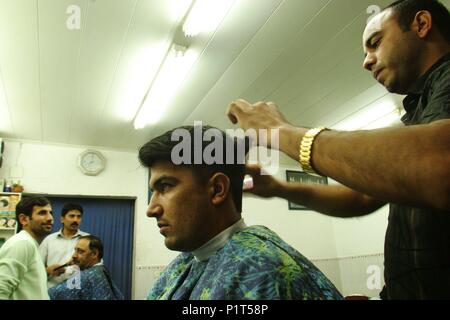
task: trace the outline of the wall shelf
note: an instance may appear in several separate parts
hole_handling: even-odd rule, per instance
[[[2,238],[6,240],[14,235],[17,231],[17,227],[16,214],[15,212],[17,203],[20,201],[22,196],[21,193],[7,192],[0,192],[0,233],[2,236]]]

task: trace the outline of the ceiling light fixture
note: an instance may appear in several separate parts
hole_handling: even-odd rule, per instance
[[[398,109],[396,109],[390,113],[381,117],[381,118],[377,119],[361,129],[368,130],[370,130],[382,128],[389,127],[393,126],[397,124],[401,124],[401,122],[402,110],[397,108]]]
[[[194,37],[203,32],[210,32],[216,30],[234,4],[235,0],[196,0],[189,13],[183,26],[183,32],[188,37]]]
[[[190,50],[186,47],[175,44],[172,45],[161,66],[141,106],[134,121],[134,125],[135,129],[141,129],[150,124],[155,124],[161,119],[171,100],[176,93],[199,56],[194,50]]]
[[[142,129],[147,125],[157,123],[162,117],[176,93],[197,60],[199,56],[199,52],[190,48],[191,38],[202,32],[210,32],[215,31],[228,13],[235,1],[236,0],[195,0],[191,6],[184,21],[183,27],[176,33],[173,42],[164,59],[134,119],[134,129]]]
[[[351,131],[356,130],[369,130],[381,128],[389,126],[399,121],[402,114],[400,109],[391,102],[385,100],[380,103],[373,105],[373,104],[357,112],[351,116],[341,121],[333,126],[334,129],[339,130],[347,130]]]

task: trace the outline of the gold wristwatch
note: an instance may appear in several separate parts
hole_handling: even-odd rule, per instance
[[[302,140],[300,145],[299,160],[301,166],[304,172],[311,175],[316,176],[321,176],[316,172],[312,166],[311,157],[312,159],[312,148],[315,138],[322,132],[329,129],[323,127],[318,127],[307,131]]]

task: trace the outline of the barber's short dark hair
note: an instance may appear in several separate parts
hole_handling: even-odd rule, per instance
[[[382,10],[392,9],[396,13],[399,26],[405,32],[411,30],[411,25],[418,11],[426,10],[431,13],[433,19],[433,23],[436,27],[441,35],[450,43],[450,15],[449,11],[442,3],[437,0],[401,0],[393,3]]]
[[[191,151],[189,164],[181,164],[192,170],[198,182],[203,183],[215,174],[220,172],[226,175],[230,180],[230,189],[233,201],[238,212],[242,212],[242,199],[243,181],[245,174],[245,159],[250,146],[250,140],[247,138],[232,137],[220,129],[209,126],[201,126],[201,137],[203,137],[204,133],[211,129],[215,129],[215,132],[220,132],[223,139],[223,150],[222,154],[223,164],[206,164],[203,160],[203,154],[206,147],[212,142],[201,139],[201,145],[202,159],[201,164],[195,164],[195,156],[193,151],[195,150],[194,126],[184,126],[169,131],[158,137],[153,139],[139,149],[139,159],[142,165],[149,168],[157,161],[164,161],[173,163],[171,157],[173,148],[181,142],[172,140],[172,133],[178,129],[183,129],[189,132],[191,139]],[[227,158],[227,145],[232,145],[234,150],[231,158],[231,151]],[[233,159],[232,164],[227,164],[226,159]],[[244,149],[244,153],[239,151]]]
[[[92,235],[88,235],[84,236],[80,236],[79,240],[84,239],[89,241],[89,249],[90,251],[97,250],[99,254],[98,256],[100,260],[101,259],[103,258],[103,245],[101,240],[99,237]]]
[[[19,216],[20,214],[24,214],[30,218],[31,219],[34,206],[38,206],[42,207],[46,206],[50,204],[50,202],[47,198],[39,196],[37,197],[26,197],[22,198],[16,206],[16,219],[19,224]]]
[[[74,203],[68,203],[64,205],[61,211],[61,216],[64,217],[69,211],[76,210],[80,212],[82,217],[83,213],[83,209],[81,205]]]

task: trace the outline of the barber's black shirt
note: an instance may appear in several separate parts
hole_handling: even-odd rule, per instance
[[[385,241],[385,278],[386,286],[383,294],[389,299],[450,299],[450,211],[440,211],[427,208],[410,207],[392,203],[390,207],[389,221]],[[402,120],[405,125],[427,124],[441,119],[450,119],[450,54],[447,54],[434,65],[414,86],[411,93],[406,97],[403,103],[407,113]],[[435,176],[436,181],[442,177]],[[398,159],[402,161],[408,161],[408,159]]]

